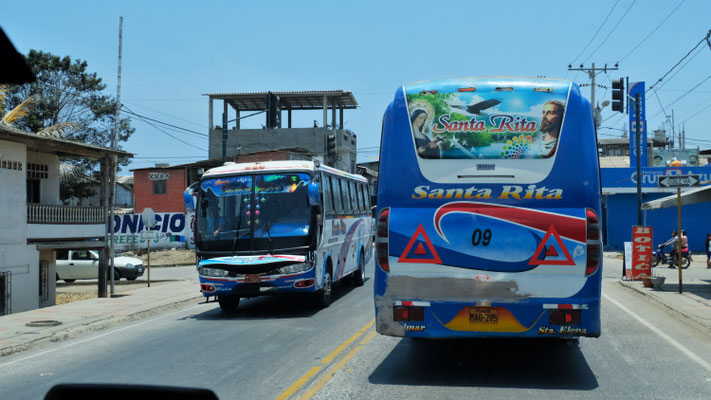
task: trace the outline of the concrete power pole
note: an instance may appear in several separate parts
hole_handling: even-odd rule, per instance
[[[592,63],[590,68],[584,68],[583,64],[580,64],[580,68],[572,68],[572,65],[568,64],[568,71],[581,71],[587,73],[591,80],[590,87],[591,89],[590,102],[593,109],[594,119],[596,131],[600,124],[599,119],[599,115],[602,109],[596,104],[595,97],[595,91],[596,85],[595,78],[597,74],[601,72],[614,71],[619,69],[617,62],[614,67],[609,67],[605,64],[604,68],[596,68],[594,63]],[[603,104],[604,109],[605,104]]]

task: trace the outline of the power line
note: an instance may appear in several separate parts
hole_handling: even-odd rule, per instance
[[[690,93],[696,88],[707,81],[707,80],[711,79],[711,75],[707,77],[691,89],[689,90],[667,105],[666,107],[670,107],[686,96]],[[662,112],[660,109],[660,111],[650,118],[648,119],[651,120],[660,114]]]
[[[667,79],[663,82],[662,81],[661,85],[656,88],[655,87],[655,91],[660,89],[662,88],[672,80],[678,74],[692,61],[704,50],[703,46],[697,50],[695,54],[691,57],[680,67]]]
[[[202,127],[205,125],[197,123],[193,121],[188,120],[159,111],[139,104],[135,104],[135,106],[149,110],[165,116],[169,117],[198,126]]]
[[[122,104],[122,108],[126,108],[127,112],[132,115],[136,116],[140,118],[161,124],[170,127],[191,133],[195,134],[200,136],[209,138],[209,135],[199,132],[168,123],[152,118],[138,114],[130,110],[124,105]]]
[[[710,107],[711,107],[711,103],[709,104],[697,112],[685,119],[686,120],[680,121],[683,123],[693,118]]]
[[[633,0],[632,4],[630,5],[620,18],[617,23],[608,34],[605,38],[591,54],[582,62],[583,64],[591,58],[602,46],[616,29],[622,21],[627,14],[629,12],[636,2],[636,0]]]
[[[590,40],[581,51],[573,60],[570,64],[573,64],[584,52],[596,37],[609,18],[615,8],[619,2],[621,0],[617,0],[610,10],[600,26],[598,28],[593,36]],[[567,71],[566,74],[567,76]]]
[[[617,62],[620,63],[630,55],[653,34],[663,25],[686,0],[682,0],[656,27],[643,39],[623,57]]]
[[[711,30],[709,30],[707,34],[684,56],[669,70],[651,86],[646,92],[648,92],[654,88],[658,84],[663,81],[663,79],[677,67],[682,62],[695,50],[700,46],[703,42],[708,40],[709,36],[711,36]]]
[[[170,137],[183,143],[194,148],[207,152],[207,150],[194,145],[187,142],[167,132],[155,125],[151,122],[138,114],[134,113],[134,112],[124,105],[122,105],[122,107],[127,109],[128,111],[136,116],[146,123],[150,125],[159,131]]]

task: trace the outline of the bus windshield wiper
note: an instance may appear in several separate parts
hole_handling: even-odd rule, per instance
[[[272,255],[273,255],[273,246],[272,239],[270,233],[270,225],[267,219],[265,217],[265,226],[268,239],[269,247],[269,254]]]

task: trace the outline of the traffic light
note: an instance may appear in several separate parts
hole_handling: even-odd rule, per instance
[[[612,104],[611,109],[614,111],[624,112],[625,93],[624,90],[624,81],[621,77],[619,80],[612,80]]]
[[[336,154],[336,136],[332,134],[328,134],[326,138],[327,144],[327,153],[330,157],[331,156]]]
[[[280,100],[278,96],[270,92],[268,92],[266,100],[266,115],[267,128],[272,129],[279,127],[279,119],[280,109],[279,104]]]

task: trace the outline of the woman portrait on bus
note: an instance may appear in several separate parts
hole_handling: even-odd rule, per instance
[[[428,117],[426,112],[421,109],[416,109],[411,116],[411,123],[418,154],[424,158],[440,158],[440,150],[438,144],[438,142],[443,139],[439,138],[433,141],[429,139],[423,132],[425,123]]]

